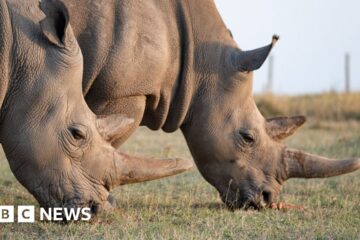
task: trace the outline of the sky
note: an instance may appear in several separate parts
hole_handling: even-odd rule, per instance
[[[280,39],[272,53],[274,60],[274,76],[273,91],[278,94],[289,94],[293,95],[306,94],[334,91],[340,92],[344,91],[345,85],[344,56],[347,51],[350,55],[350,78],[352,91],[360,91],[360,0],[303,0],[299,1],[283,0],[215,0],[218,9],[226,25],[232,32],[236,41],[243,50],[248,50],[268,44],[274,33],[280,35]],[[268,68],[268,62],[266,62],[261,69],[255,72],[254,87],[255,94],[262,92],[267,82]]]

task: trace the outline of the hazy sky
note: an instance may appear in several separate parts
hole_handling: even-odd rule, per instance
[[[269,43],[274,32],[280,36],[280,40],[273,51],[274,59],[274,91],[278,93],[293,94],[314,93],[331,90],[344,91],[344,52],[349,52],[351,56],[351,84],[352,90],[360,91],[360,0],[303,0],[299,1],[279,0],[253,0],[249,1],[241,0],[215,0],[224,21],[233,34],[235,39],[241,48],[245,50],[259,47]],[[266,62],[261,69],[255,73],[254,90],[258,92],[262,91],[267,80],[268,66]]]

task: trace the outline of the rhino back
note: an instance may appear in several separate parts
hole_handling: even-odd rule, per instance
[[[154,129],[166,128],[170,131],[176,130],[185,117],[190,100],[189,96],[176,98],[178,107],[173,106],[175,93],[179,88],[180,79],[185,78],[183,71],[185,58],[184,49],[188,48],[191,43],[188,39],[192,35],[189,29],[189,20],[186,11],[186,1],[151,0],[143,1],[129,1],[109,0],[105,1],[73,0],[66,0],[66,5],[70,8],[71,23],[84,55],[84,73],[83,89],[90,108],[97,114],[105,114],[121,112],[126,114],[135,119],[137,125],[142,124]],[[168,120],[169,112],[176,108],[177,116]]]

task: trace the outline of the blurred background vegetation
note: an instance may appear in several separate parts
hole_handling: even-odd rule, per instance
[[[315,122],[324,121],[360,120],[360,93],[337,93],[326,93],[314,95],[290,96],[281,96],[270,94],[266,94],[258,95],[255,97],[258,107],[264,116],[268,117],[282,115],[303,115]]]

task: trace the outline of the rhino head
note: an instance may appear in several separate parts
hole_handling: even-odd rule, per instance
[[[301,116],[265,119],[259,111],[252,95],[253,71],[261,67],[279,37],[274,36],[271,43],[264,47],[249,51],[243,51],[239,49],[229,33],[224,29],[224,38],[216,44],[214,43],[200,45],[196,55],[198,82],[198,93],[193,101],[187,121],[182,127],[186,140],[197,166],[204,178],[218,190],[223,201],[231,208],[247,208],[252,207],[257,209],[263,206],[268,206],[275,201],[281,189],[282,184],[289,178],[319,178],[335,176],[353,171],[360,168],[360,159],[332,160],[294,149],[290,149],[281,143],[283,139],[290,135],[305,122],[305,117]],[[218,30],[217,35],[222,33]]]
[[[53,0],[43,0],[38,8],[38,1],[0,1],[0,69],[1,91],[0,95],[1,115],[0,139],[12,171],[21,184],[32,193],[43,207],[54,207],[107,206],[109,190],[118,185],[145,181],[176,174],[191,168],[191,163],[180,159],[164,160],[138,158],[121,153],[111,146],[111,140],[125,131],[134,122],[122,115],[95,116],[86,105],[82,92],[83,61],[81,51],[70,27],[68,11],[62,2]]]

